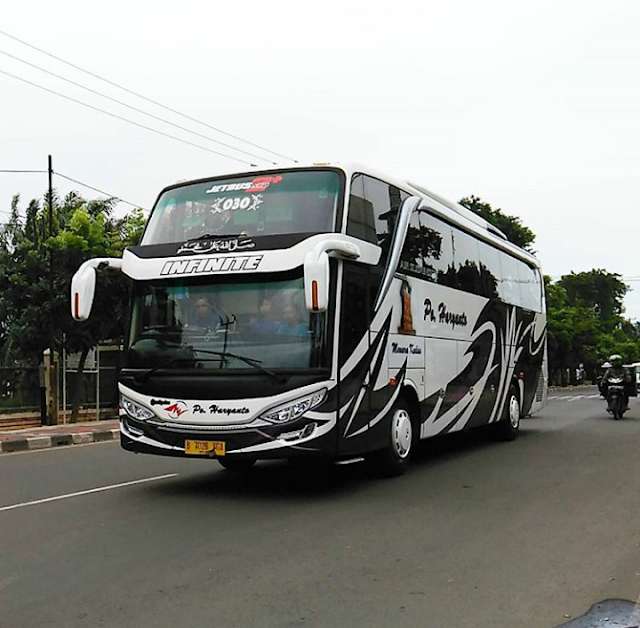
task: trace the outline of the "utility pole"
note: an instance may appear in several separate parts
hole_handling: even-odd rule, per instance
[[[52,156],[48,154],[48,188],[49,222],[49,236],[51,237],[53,234],[53,194],[52,177],[53,173],[52,164]]]
[[[53,189],[52,178],[53,174],[52,163],[52,156],[48,154],[48,209],[49,237],[53,237]],[[56,361],[56,353],[54,348],[55,342],[49,349],[49,354],[47,380],[51,391],[51,377],[53,373],[57,374],[55,367]],[[55,401],[55,409],[52,400],[54,395],[49,393],[48,416],[47,424],[52,425],[57,423],[57,395]],[[50,294],[53,295],[53,249],[49,250],[49,276]]]

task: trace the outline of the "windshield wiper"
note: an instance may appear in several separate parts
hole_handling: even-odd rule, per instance
[[[195,352],[217,356],[217,358],[204,359],[192,358],[174,358],[165,364],[148,369],[141,373],[134,375],[134,379],[139,382],[147,382],[149,378],[157,372],[161,370],[169,368],[180,363],[198,361],[202,362],[207,361],[220,361],[222,364],[226,358],[230,358],[237,359],[273,378],[277,383],[282,384],[286,382],[286,379],[277,373],[261,365],[261,361],[232,353],[226,352],[220,352],[202,349],[181,345],[182,348],[186,348]]]
[[[263,366],[262,365],[260,360],[253,358],[243,356],[233,353],[224,351],[222,352],[208,350],[191,347],[194,352],[218,356],[222,362],[227,358],[231,358],[239,360],[271,377],[279,383],[284,383],[286,379],[277,373]],[[212,359],[204,359],[199,361],[216,361],[213,357]]]
[[[166,369],[171,367],[182,362],[190,362],[194,361],[194,358],[174,358],[165,364],[145,370],[144,372],[135,374],[133,377],[137,382],[146,383],[151,376],[160,370]]]

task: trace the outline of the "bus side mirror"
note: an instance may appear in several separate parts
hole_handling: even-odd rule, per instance
[[[73,276],[71,284],[71,308],[73,318],[78,321],[83,321],[88,319],[91,312],[95,292],[96,276],[96,271],[94,267],[82,267]]]
[[[94,299],[96,282],[96,270],[101,268],[108,267],[120,270],[122,265],[122,260],[115,258],[94,258],[83,263],[73,277],[71,283],[71,313],[73,318],[78,321],[83,321],[88,319],[90,315]]]
[[[329,252],[343,258],[355,260],[361,258],[361,251],[360,246],[343,238],[336,237],[321,241],[310,251],[306,254],[304,264],[304,282],[305,302],[307,310],[311,312],[323,312],[328,308],[330,271],[329,266]]]

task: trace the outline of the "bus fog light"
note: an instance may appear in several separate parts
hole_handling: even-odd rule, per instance
[[[262,418],[272,423],[284,423],[294,420],[298,418],[308,411],[319,405],[323,402],[326,396],[327,390],[324,388],[304,397],[302,397],[272,409],[262,415]]]
[[[310,423],[302,429],[289,432],[283,433],[279,435],[279,439],[284,440],[297,440],[311,436],[317,427],[316,423]]]

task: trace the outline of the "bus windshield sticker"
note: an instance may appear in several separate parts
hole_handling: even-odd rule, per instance
[[[214,257],[194,259],[166,261],[161,271],[161,276],[176,275],[186,275],[208,273],[245,271],[252,271],[257,270],[263,258],[263,255],[251,255],[253,256]]]
[[[218,214],[237,210],[256,211],[260,205],[264,202],[263,194],[251,194],[251,196],[225,196],[215,199],[211,206],[211,212],[214,214]]]
[[[280,175],[273,175],[269,176],[260,176],[253,179],[251,186],[246,191],[250,193],[255,192],[263,192],[267,190],[271,184],[275,184],[280,183],[284,178]]]
[[[277,184],[283,181],[282,175],[265,175],[256,177],[251,181],[213,185],[209,189],[205,190],[205,194],[215,194],[223,192],[235,192],[237,191],[249,193],[263,192],[267,190],[271,184]]]
[[[206,239],[186,241],[178,250],[176,254],[202,254],[212,252],[231,252],[253,248],[255,247],[255,242],[249,237],[234,238]]]

